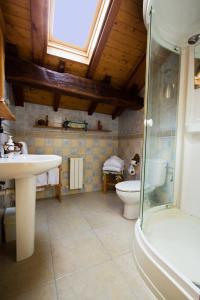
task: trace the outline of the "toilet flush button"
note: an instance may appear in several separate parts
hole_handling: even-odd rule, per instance
[[[145,119],[144,121],[144,125],[147,127],[152,127],[153,125],[153,120],[151,119]]]

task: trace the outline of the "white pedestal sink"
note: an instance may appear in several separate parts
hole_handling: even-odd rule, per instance
[[[60,165],[62,161],[62,157],[55,155],[19,155],[12,158],[0,158],[0,179],[15,179],[16,197],[16,239],[17,249],[16,258],[18,262],[29,257],[33,254],[34,250],[35,228],[35,212],[36,190],[36,175],[40,174],[47,171]]]

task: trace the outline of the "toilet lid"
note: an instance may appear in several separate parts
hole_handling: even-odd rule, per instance
[[[141,181],[139,180],[128,180],[130,181],[126,181],[120,182],[115,185],[116,189],[121,191],[128,192],[135,192],[140,191],[140,187]]]

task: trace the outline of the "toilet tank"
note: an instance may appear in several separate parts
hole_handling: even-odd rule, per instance
[[[151,186],[158,187],[164,185],[166,177],[167,167],[167,161],[162,159],[148,159],[147,162],[147,172],[149,172],[145,174],[148,174],[147,179],[147,183]]]

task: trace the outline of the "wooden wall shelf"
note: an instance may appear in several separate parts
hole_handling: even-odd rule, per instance
[[[83,130],[85,129],[74,128],[70,128],[66,129],[62,127],[56,126],[45,126],[35,125],[32,127],[37,128],[52,129],[58,130],[62,130],[66,132],[71,132],[75,131],[82,132],[102,132],[104,133],[109,132],[113,132],[110,130],[105,130],[91,129],[87,129],[87,131]]]
[[[0,118],[7,120],[10,120],[15,121],[16,119],[14,115],[10,110],[5,102],[3,98],[1,98],[0,101]]]

